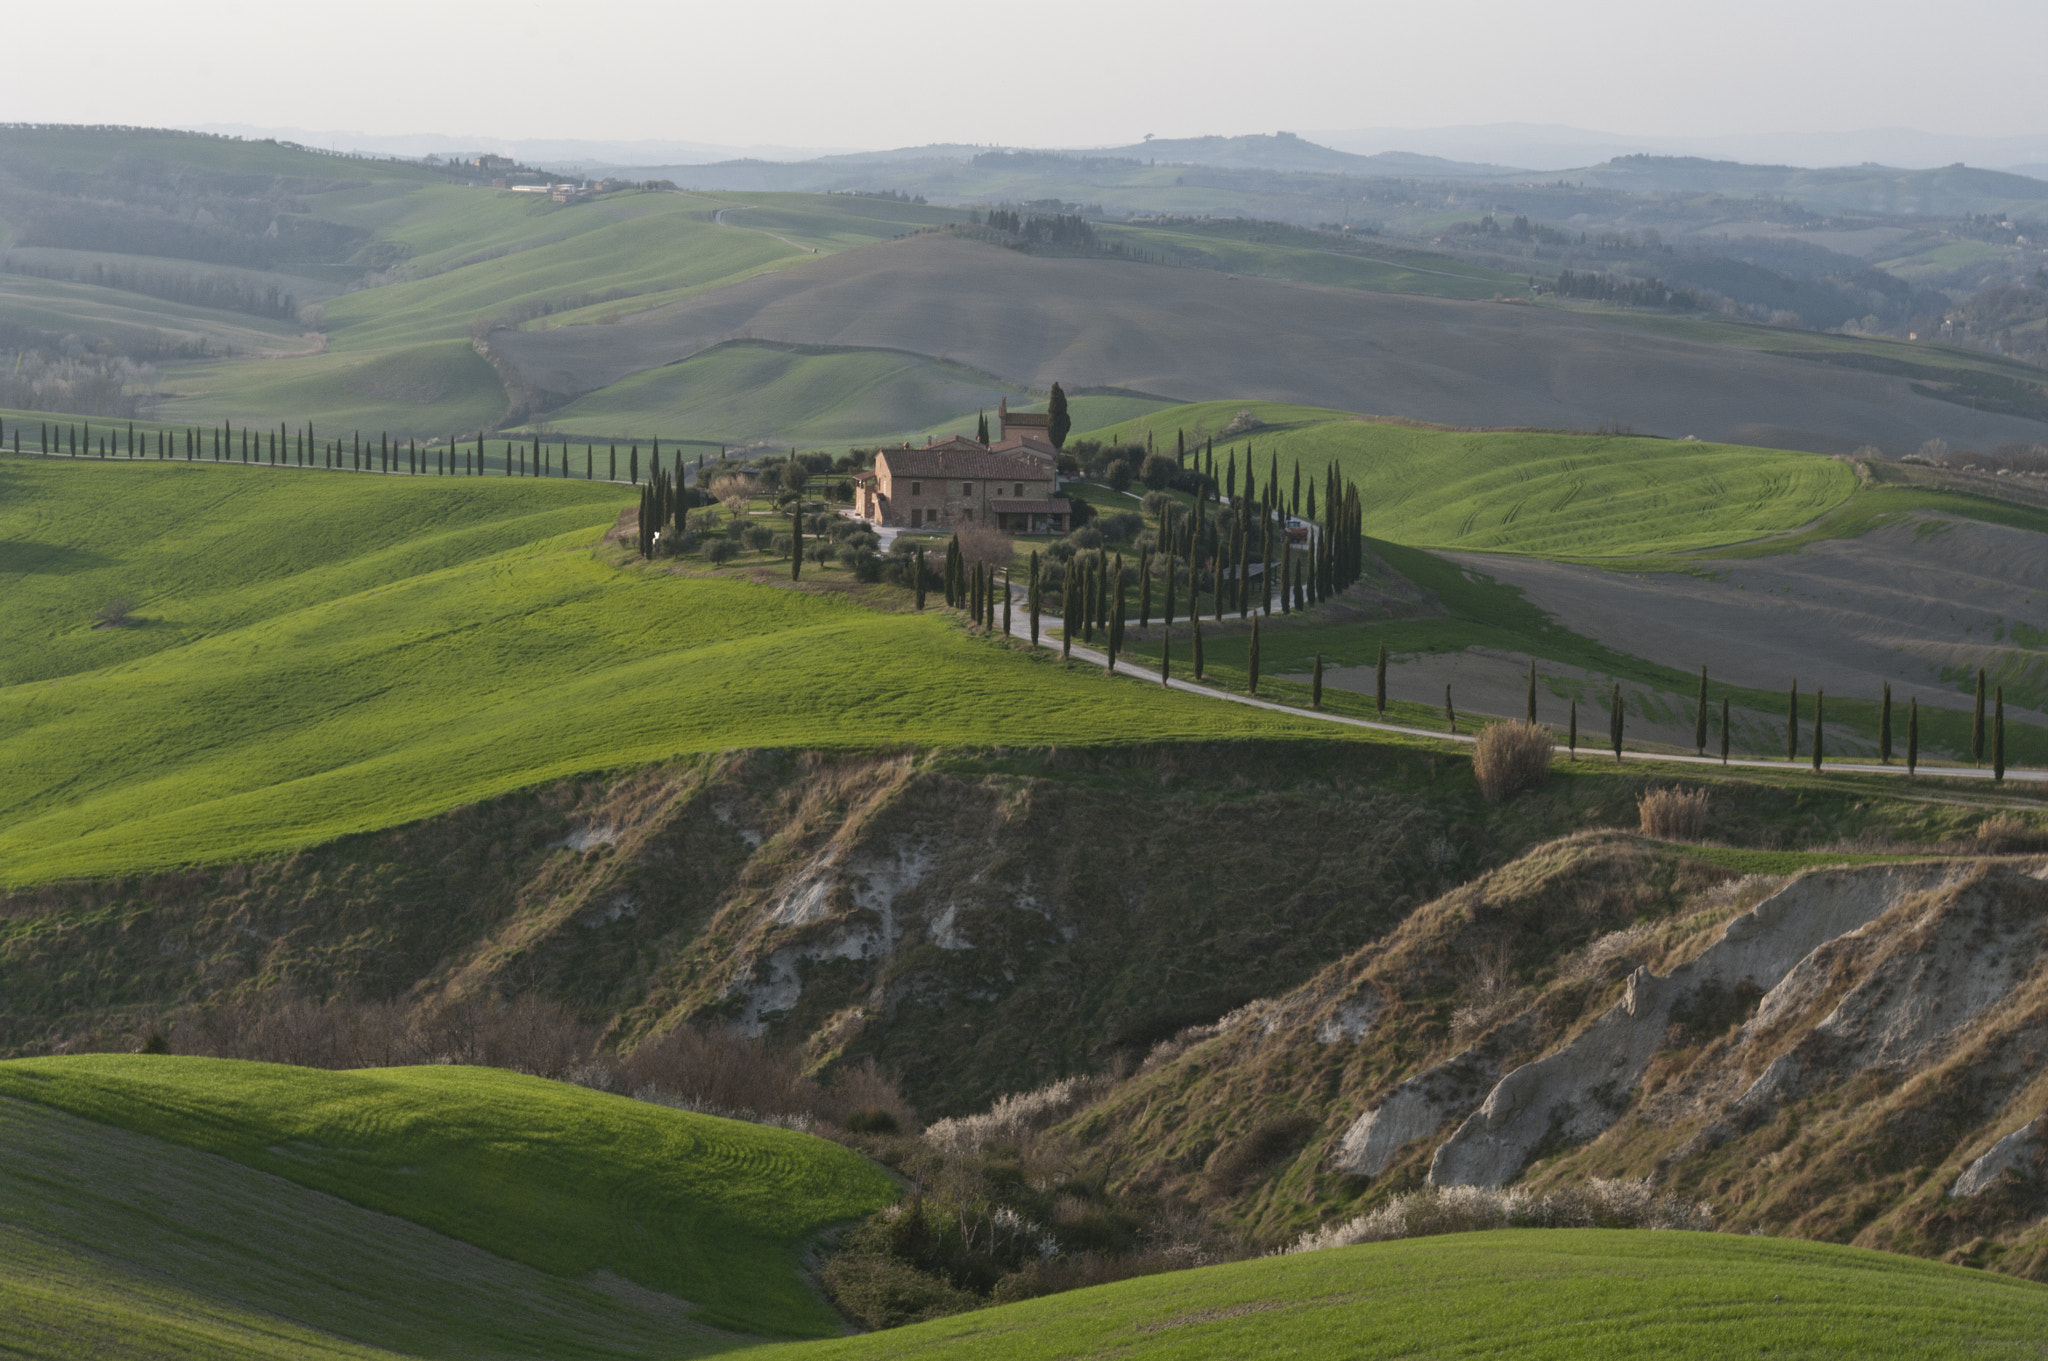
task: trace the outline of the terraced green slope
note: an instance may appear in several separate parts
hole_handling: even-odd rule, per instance
[[[726,578],[685,578],[621,564],[625,550],[594,550],[600,534],[633,502],[631,489],[566,481],[376,477],[230,466],[11,460],[0,463],[0,658],[0,767],[16,773],[0,791],[0,881],[19,883],[262,855],[412,819],[551,778],[701,751],[761,746],[860,748],[897,742],[1047,744],[1330,734],[1319,724],[1117,681],[967,634],[938,613],[883,613],[848,600]],[[115,593],[134,600],[139,626],[96,630],[92,614]]]
[[[1549,433],[1441,431],[1248,403],[1252,412],[1281,429],[1256,430],[1217,441],[1218,470],[1234,456],[1241,471],[1249,460],[1264,484],[1276,455],[1285,487],[1298,461],[1305,477],[1319,477],[1331,463],[1365,490],[1366,533],[1410,546],[1574,558],[1627,557],[1721,546],[1797,529],[1844,503],[1857,487],[1850,467],[1824,456],[1685,441]],[[1213,430],[1224,403],[1157,412],[1149,421],[1156,431],[1208,421]]]
[[[59,1359],[146,1356],[157,1358],[430,1356],[559,1359],[684,1355],[731,1345],[731,1338],[689,1322],[685,1302],[612,1276],[561,1277],[238,1162],[8,1096],[0,1105],[0,1312],[9,1356]]]
[[[1966,1269],[1832,1245],[1728,1235],[1641,1231],[1523,1230],[1453,1235],[1266,1259],[1149,1277],[856,1338],[747,1351],[748,1361],[952,1361],[1051,1361],[1055,1358],[1201,1358],[1205,1361],[1276,1358],[1434,1357],[1583,1358],[1781,1356],[2036,1355],[2048,1342],[2048,1286]]]
[[[13,1061],[0,1066],[0,1093],[224,1157],[361,1207],[398,1217],[558,1279],[586,1282],[602,1271],[691,1303],[696,1321],[771,1337],[836,1333],[836,1319],[799,1275],[797,1253],[816,1232],[894,1202],[899,1188],[882,1169],[840,1146],[809,1135],[689,1113],[498,1070],[445,1066],[336,1072],[201,1058],[97,1055]]]

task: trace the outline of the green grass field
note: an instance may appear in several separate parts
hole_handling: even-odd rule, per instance
[[[860,440],[887,443],[962,430],[972,434],[977,412],[993,413],[999,399],[1028,403],[1034,394],[1020,386],[974,369],[897,351],[790,346],[760,342],[737,342],[704,351],[682,362],[639,373],[568,404],[549,416],[552,429],[570,435],[658,434],[738,444],[767,439],[810,446]]]
[[[1607,1230],[1521,1230],[1453,1235],[1251,1261],[1144,1278],[861,1337],[746,1352],[749,1361],[846,1361],[874,1357],[1033,1361],[1085,1357],[1204,1358],[1502,1357],[1570,1359],[1630,1357],[2036,1355],[2048,1344],[2048,1287],[1963,1268],[1830,1245],[1710,1234]]]
[[[498,1070],[447,1066],[336,1072],[201,1058],[97,1055],[0,1063],[0,1093],[208,1153],[409,1222],[556,1278],[586,1282],[601,1271],[688,1302],[702,1324],[760,1335],[813,1336],[836,1332],[835,1318],[798,1275],[797,1253],[822,1228],[864,1216],[899,1197],[898,1186],[883,1170],[843,1147],[809,1135],[685,1112]]]
[[[1264,485],[1276,456],[1285,488],[1298,462],[1304,478],[1319,478],[1330,463],[1366,491],[1365,525],[1369,535],[1419,547],[1574,558],[1632,557],[1734,544],[1800,528],[1845,502],[1856,489],[1856,476],[1846,465],[1817,455],[1690,442],[1532,432],[1453,432],[1345,418],[1296,407],[1209,403],[1154,413],[1146,423],[1170,445],[1174,429],[1223,428],[1235,410],[1248,409],[1278,429],[1253,431],[1217,442],[1218,467],[1234,456],[1241,476],[1249,460]]]
[[[1382,259],[1336,250],[1235,239],[1218,231],[1200,232],[1174,228],[1118,225],[1101,229],[1102,237],[1175,261],[1185,260],[1234,273],[1375,292],[1399,292],[1467,300],[1490,299],[1498,295],[1527,295],[1527,277],[1509,275],[1455,259],[1388,247]]]
[[[1117,681],[966,633],[948,616],[870,609],[842,596],[618,566],[624,552],[594,546],[634,497],[630,488],[568,481],[371,477],[296,470],[10,458],[0,465],[0,577],[11,606],[0,618],[0,765],[22,774],[0,793],[0,881],[19,883],[257,856],[402,822],[552,778],[705,751],[760,746],[863,748],[900,743],[1079,744],[1332,734],[1322,725]],[[134,601],[138,625],[95,629],[93,614],[115,594]],[[787,565],[756,558],[778,578]]]

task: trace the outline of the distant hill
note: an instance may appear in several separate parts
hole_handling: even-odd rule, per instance
[[[1621,157],[1581,171],[1566,172],[1566,177],[1633,193],[1702,192],[1734,196],[1763,193],[1792,198],[1815,210],[1956,216],[1988,212],[2048,212],[2048,182],[2028,175],[1957,165],[1931,170],[1905,170],[1873,164],[1822,169],[1750,164],[1690,157],[1636,155]]]

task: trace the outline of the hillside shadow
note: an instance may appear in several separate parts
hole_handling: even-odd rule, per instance
[[[0,540],[0,573],[16,573],[46,575],[70,574],[108,565],[113,561],[107,556],[87,550],[61,545],[21,541]]]

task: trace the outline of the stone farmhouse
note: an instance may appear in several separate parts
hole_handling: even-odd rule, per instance
[[[873,470],[854,479],[856,514],[873,525],[904,528],[953,527],[967,523],[985,523],[1009,533],[1065,533],[1070,528],[1071,506],[1058,495],[1058,451],[1048,437],[1048,416],[1008,412],[1006,400],[998,409],[998,435],[990,445],[962,435],[916,447],[879,450]]]

